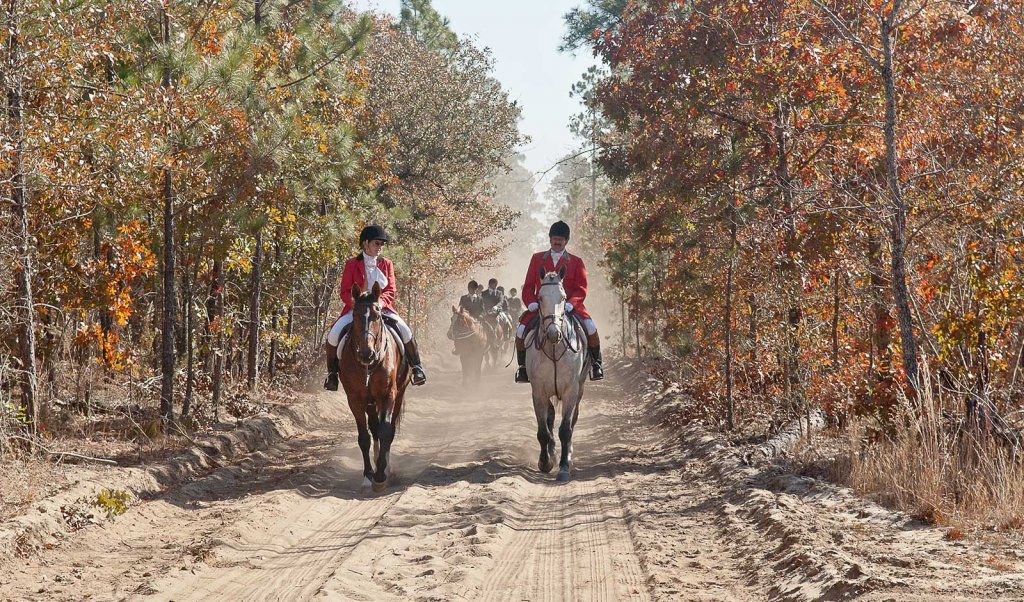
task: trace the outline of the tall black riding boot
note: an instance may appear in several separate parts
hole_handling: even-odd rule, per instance
[[[588,352],[592,360],[591,381],[602,380],[604,377],[599,337],[596,333],[592,335],[588,335]]]
[[[337,391],[339,387],[339,370],[340,366],[337,354],[337,347],[327,344],[325,346],[327,358],[328,374],[324,384],[324,389],[331,391]]]
[[[515,377],[515,383],[529,383],[529,377],[525,368],[525,358],[526,354],[524,341],[517,337],[515,342],[518,367]]]
[[[422,366],[415,339],[411,339],[405,346],[406,357],[412,371],[412,384],[418,386],[426,383],[426,376]]]

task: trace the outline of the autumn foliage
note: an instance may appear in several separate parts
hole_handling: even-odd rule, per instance
[[[569,46],[593,50],[609,71],[593,85],[591,105],[609,123],[600,136],[600,164],[615,186],[602,212],[614,231],[605,237],[607,265],[647,344],[680,361],[696,392],[725,420],[725,398],[769,399],[799,413],[812,406],[868,416],[882,426],[892,424],[894,404],[913,404],[921,388],[918,363],[928,362],[935,390],[953,409],[977,416],[1020,407],[1024,309],[1019,268],[1024,216],[1022,91],[1021,15],[996,3],[796,1],[776,2],[654,0],[646,2],[591,2],[589,19],[571,13],[569,25],[597,24],[585,36],[575,29],[565,38]]]
[[[489,54],[457,38],[452,49],[432,48],[420,40],[418,25],[352,11],[339,1],[125,1],[72,3],[13,0],[4,4],[0,39],[5,110],[0,158],[0,190],[3,196],[0,308],[0,375],[4,400],[33,405],[28,422],[44,420],[37,411],[53,398],[74,406],[87,405],[109,384],[131,382],[132,397],[150,408],[163,380],[161,413],[165,421],[179,414],[212,417],[225,391],[246,379],[250,388],[315,365],[322,333],[336,315],[336,287],[340,264],[355,251],[358,232],[368,222],[382,223],[395,234],[389,253],[396,261],[401,284],[400,308],[414,328],[422,325],[431,298],[459,268],[481,254],[469,232],[499,232],[511,223],[511,212],[491,206],[488,182],[518,142],[518,109],[492,77]],[[27,287],[15,286],[13,275],[28,274]]]

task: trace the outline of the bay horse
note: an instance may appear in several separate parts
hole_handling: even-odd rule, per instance
[[[454,343],[460,359],[462,370],[462,385],[477,385],[480,381],[482,362],[488,346],[488,336],[485,325],[476,319],[462,308],[452,307],[453,314],[447,336]]]
[[[374,491],[383,491],[390,473],[389,467],[391,446],[401,421],[405,392],[411,380],[411,371],[402,354],[402,346],[397,336],[385,324],[382,305],[379,301],[381,290],[376,282],[370,292],[362,293],[357,285],[353,285],[352,292],[354,303],[352,324],[347,336],[338,351],[340,363],[339,376],[358,429],[358,442],[363,458],[363,487],[372,486]],[[370,455],[371,435],[373,440],[376,458],[372,464]]]
[[[586,333],[578,320],[567,317],[565,310],[566,295],[562,283],[565,273],[564,265],[557,273],[547,273],[541,268],[541,284],[539,290],[539,327],[526,334],[526,371],[529,376],[538,428],[537,437],[541,447],[538,467],[541,472],[550,472],[553,467],[555,453],[554,424],[556,412],[560,409],[562,416],[558,431],[561,449],[557,482],[567,482],[570,478],[570,466],[572,459],[572,436],[577,420],[590,360],[588,356]]]
[[[503,360],[507,358],[513,341],[514,331],[506,320],[507,315],[503,313],[496,306],[483,315],[481,319],[488,333],[488,343],[484,353],[487,367],[491,369],[500,367]]]

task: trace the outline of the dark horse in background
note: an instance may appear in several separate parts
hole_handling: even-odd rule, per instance
[[[339,350],[340,378],[358,429],[358,441],[364,464],[364,487],[371,485],[376,492],[384,489],[389,475],[390,449],[401,420],[405,392],[411,380],[411,372],[402,352],[402,346],[398,333],[387,327],[379,299],[381,292],[380,285],[375,283],[371,292],[362,294],[358,286],[353,286],[352,294],[354,299],[353,320],[349,331]],[[372,435],[376,458],[372,464],[370,453]]]
[[[487,367],[493,369],[501,367],[503,361],[509,357],[513,343],[514,331],[511,320],[506,313],[502,311],[500,306],[496,305],[485,312],[481,319],[487,331],[488,343],[484,353]]]
[[[486,326],[480,321],[476,319],[462,308],[451,307],[453,312],[450,328],[447,333],[447,337],[454,342],[462,367],[462,385],[479,385],[483,358],[489,346],[489,336]]]

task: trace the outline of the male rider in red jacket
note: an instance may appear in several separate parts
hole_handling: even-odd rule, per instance
[[[539,309],[539,289],[541,282],[540,267],[544,268],[545,272],[556,272],[565,265],[566,271],[562,284],[566,294],[565,311],[574,314],[581,319],[587,334],[589,353],[592,360],[591,380],[599,380],[603,378],[602,362],[599,337],[596,325],[584,306],[587,290],[587,277],[585,265],[581,258],[570,254],[564,249],[570,238],[570,228],[564,221],[557,221],[549,230],[550,250],[535,253],[532,257],[522,289],[522,299],[528,308],[521,318],[516,334],[516,343],[518,366],[514,381],[523,383],[530,382],[525,369],[525,350],[524,335],[526,326]]]

